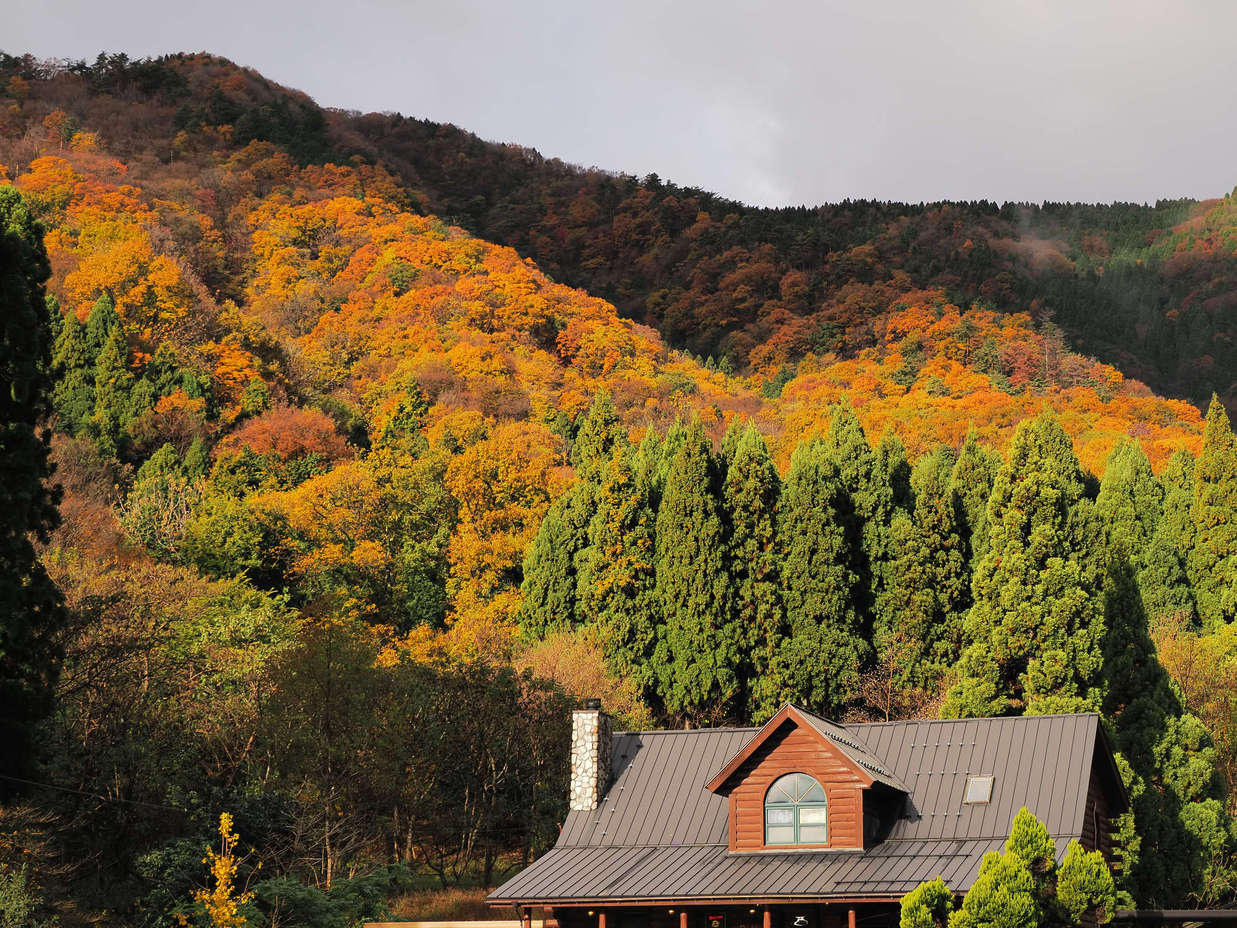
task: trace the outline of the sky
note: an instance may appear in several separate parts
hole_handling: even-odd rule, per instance
[[[844,199],[1149,202],[1162,197],[1223,195],[1237,186],[1237,5],[1227,0],[782,0],[628,0],[624,2],[471,0],[220,0],[193,4],[178,0],[19,0],[5,13],[0,50],[43,57],[92,59],[102,50],[140,57],[179,51],[206,51],[229,58],[334,108],[386,111],[453,123],[492,141],[516,142],[569,162],[642,176],[648,173],[761,206],[814,204]]]

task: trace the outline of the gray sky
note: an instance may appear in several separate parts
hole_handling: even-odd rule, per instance
[[[661,177],[762,205],[817,203],[846,198],[1143,201],[1165,196],[1217,197],[1237,186],[1237,54],[1237,4],[1225,0],[895,0],[740,3],[727,0],[484,2],[477,0],[217,0],[192,4],[170,0],[18,0],[5,14],[0,50],[91,60],[101,49],[141,56],[176,51],[210,50],[308,93],[323,105],[370,111],[391,111],[455,123],[488,139],[517,142],[571,162]]]

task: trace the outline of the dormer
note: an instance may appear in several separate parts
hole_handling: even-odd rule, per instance
[[[728,799],[729,849],[733,852],[783,852],[801,850],[862,850],[874,841],[891,809],[900,809],[908,789],[855,736],[840,726],[787,703],[714,776],[706,788]]]

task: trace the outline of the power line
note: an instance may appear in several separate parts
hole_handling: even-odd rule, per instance
[[[57,791],[84,796],[101,802],[116,803],[139,806],[177,812],[181,814],[188,814],[186,810],[176,807],[142,801],[125,799],[116,797],[108,797],[73,788],[21,778],[9,775],[0,774],[0,779]]]

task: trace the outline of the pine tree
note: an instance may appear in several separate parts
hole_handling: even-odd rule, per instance
[[[966,437],[951,478],[958,511],[958,524],[966,550],[968,568],[971,572],[987,552],[988,534],[987,507],[997,472],[1000,468],[1000,459],[980,446],[976,433],[972,428]]]
[[[758,681],[768,674],[786,631],[780,595],[776,543],[776,519],[780,482],[766,443],[754,426],[747,424],[735,440],[723,487],[723,507],[731,530],[729,556],[734,582],[735,619],[743,639],[743,648],[748,657],[743,675],[749,681]],[[760,714],[748,694],[748,717]]]
[[[1020,425],[1011,444],[1009,459],[997,476],[988,508],[989,540],[987,553],[975,569],[972,585],[974,603],[966,620],[967,647],[960,666],[962,678],[947,697],[943,713],[952,717],[1093,710],[1098,708],[1104,627],[1098,556],[1079,550],[1080,541],[1096,530],[1092,507],[1083,504],[1083,477],[1068,436],[1048,413]]]
[[[116,326],[112,330],[97,357],[94,378],[95,407],[88,423],[88,430],[105,456],[115,456],[120,451],[128,418],[133,377],[126,366],[128,350],[121,328]]]
[[[656,522],[656,597],[664,616],[664,635],[658,644],[656,660],[661,698],[668,711],[684,719],[717,722],[737,717],[742,690],[741,668],[743,660],[742,638],[733,616],[733,584],[728,567],[726,530],[719,507],[717,465],[702,426],[697,422],[690,429],[684,443],[672,460]]]
[[[119,327],[119,317],[115,309],[114,302],[110,294],[104,293],[96,301],[87,317],[85,329],[86,350],[91,358],[97,358],[114,330]]]
[[[653,660],[659,614],[654,596],[654,521],[647,479],[636,471],[633,448],[615,445],[609,465],[603,469],[593,517],[588,526],[588,544],[579,557],[578,607],[583,620],[597,627],[610,669],[623,679],[631,679],[644,699],[654,694],[656,679]]]
[[[61,596],[39,561],[31,539],[46,541],[58,521],[58,491],[50,490],[49,433],[40,427],[51,411],[50,324],[42,285],[50,273],[41,229],[14,188],[0,186],[0,367],[5,373],[5,388],[0,391],[0,467],[6,477],[0,483],[0,510],[4,523],[0,538],[0,707],[0,773],[8,777],[27,777],[31,770],[35,726],[51,710],[60,662],[58,635],[66,617]],[[15,790],[13,779],[0,779],[0,798]]]
[[[1231,430],[1227,413],[1214,395],[1207,416],[1202,450],[1195,467],[1195,480],[1191,514],[1194,536],[1187,562],[1188,571],[1199,613],[1204,623],[1215,624],[1231,621],[1237,613],[1233,578],[1237,576],[1237,443]]]
[[[848,541],[844,519],[851,515],[850,501],[828,447],[819,439],[810,439],[795,448],[779,505],[776,525],[782,596],[789,633],[775,659],[772,671],[759,683],[758,702],[764,715],[787,699],[836,717],[857,696],[861,671],[871,658],[871,647],[863,635],[861,621],[855,603],[856,573],[850,564],[854,551]]]
[[[1119,443],[1109,457],[1096,501],[1097,510],[1106,527],[1109,557],[1128,560],[1136,569],[1141,566],[1142,557],[1161,519],[1163,492],[1153,473],[1148,458],[1138,443],[1128,440]]]
[[[62,321],[52,354],[52,364],[56,381],[53,393],[53,405],[59,421],[59,429],[74,436],[81,430],[94,411],[94,394],[93,381],[95,358],[89,351],[85,328],[71,311]]]
[[[542,636],[550,632],[574,627],[580,620],[577,604],[577,560],[588,541],[588,525],[594,510],[595,488],[582,480],[551,504],[525,557],[521,589],[522,601],[519,617],[521,628],[531,635]]]
[[[945,671],[956,663],[961,652],[962,620],[969,602],[969,585],[950,481],[953,460],[950,452],[939,452],[919,460],[911,477],[914,499],[913,514],[896,514],[891,535],[894,554],[890,585],[890,614],[893,624],[877,626],[876,635],[877,652],[893,651],[900,666],[899,684],[928,688],[936,687]]]

